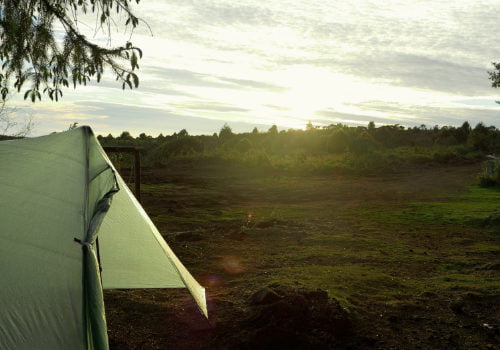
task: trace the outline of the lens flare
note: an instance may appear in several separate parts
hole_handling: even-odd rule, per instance
[[[239,274],[243,272],[244,270],[243,264],[241,262],[237,257],[232,256],[228,256],[223,258],[221,264],[225,271],[231,274]]]
[[[202,276],[197,276],[197,278],[196,278],[203,286],[208,287],[217,287],[222,286],[223,282],[220,276],[216,275],[204,275]]]

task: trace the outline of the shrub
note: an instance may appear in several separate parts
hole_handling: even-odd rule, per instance
[[[479,185],[482,187],[491,187],[500,185],[500,161],[496,160],[489,160],[485,163],[483,172],[479,178]]]
[[[236,143],[235,148],[238,152],[245,153],[252,149],[253,147],[252,143],[246,138],[242,138]]]

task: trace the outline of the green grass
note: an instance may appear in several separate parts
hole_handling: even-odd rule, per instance
[[[349,192],[344,189],[350,182],[327,183],[324,178],[306,177],[251,177],[227,179],[222,183],[206,184],[194,183],[146,185],[144,190],[158,201],[174,197],[177,203],[185,203],[168,211],[153,209],[155,221],[170,228],[209,228],[213,225],[219,225],[207,244],[208,248],[229,246],[218,253],[216,261],[227,255],[238,257],[246,267],[244,275],[230,275],[228,286],[245,286],[246,290],[266,284],[277,283],[293,287],[299,284],[313,289],[320,288],[339,300],[343,306],[351,310],[361,307],[369,300],[376,303],[397,303],[431,291],[441,295],[452,294],[458,291],[500,292],[500,283],[492,271],[481,267],[497,259],[500,252],[500,245],[497,238],[499,231],[500,191],[494,188],[484,188],[474,185],[464,188],[458,193],[419,201],[399,199],[397,203],[390,200],[377,200],[361,201],[345,206],[342,201],[349,198]],[[252,214],[252,223],[276,221],[272,226],[264,228],[247,225],[248,214]],[[239,232],[239,240],[229,241],[227,236],[217,236],[221,232]],[[224,273],[219,266],[214,273]]]
[[[365,206],[335,213],[342,219],[344,227],[351,227],[344,232],[340,229],[332,232],[318,230],[313,227],[305,228],[306,235],[299,244],[291,244],[289,239],[281,246],[278,241],[272,249],[281,248],[279,256],[263,258],[262,267],[269,270],[273,281],[293,285],[296,281],[310,287],[323,289],[341,300],[346,307],[352,308],[351,303],[367,298],[381,302],[408,298],[430,291],[442,293],[451,293],[461,290],[491,292],[500,291],[500,281],[493,276],[494,271],[486,271],[479,268],[486,261],[496,261],[500,252],[500,245],[497,238],[499,231],[499,224],[485,225],[487,218],[498,217],[500,204],[500,191],[471,186],[462,194],[448,200],[406,203],[403,210],[390,204]],[[326,211],[315,210],[322,217]]]
[[[379,206],[368,206],[347,212],[345,214],[359,217],[365,225],[371,222],[376,222],[377,224],[391,226],[398,226],[403,228],[412,227],[422,223],[434,225],[458,225],[478,228],[479,227],[486,227],[491,230],[499,229],[495,223],[495,218],[500,217],[500,190],[492,188],[483,188],[476,186],[472,186],[468,188],[466,193],[446,201],[436,202],[432,201],[407,203],[402,206],[393,207],[387,206],[383,207]],[[492,223],[491,227],[487,227],[489,222]]]
[[[143,185],[145,206],[175,252],[199,281],[206,286],[208,295],[222,305],[218,311],[224,321],[233,324],[248,308],[247,300],[255,291],[275,283],[292,288],[322,289],[335,298],[357,319],[365,319],[378,335],[386,332],[385,340],[394,339],[394,332],[383,314],[392,315],[412,334],[436,327],[436,332],[456,335],[457,329],[467,332],[471,329],[461,328],[464,314],[456,314],[449,304],[475,293],[482,304],[500,293],[497,262],[500,251],[500,190],[470,185],[474,178],[475,166],[404,169],[401,173],[381,176],[299,176],[272,174],[255,176],[251,173],[229,170],[222,174],[216,171],[207,172],[205,167],[189,168],[181,178],[176,171],[169,175],[166,184]],[[493,311],[482,309],[472,301],[465,306],[487,316],[479,322],[491,323]],[[422,317],[422,322],[414,323],[412,316]],[[409,340],[405,337],[395,348],[399,348]],[[195,233],[197,238],[189,241],[189,233]],[[167,235],[173,232],[182,232],[188,235]],[[248,214],[252,214],[251,224],[247,224]],[[234,317],[229,315],[232,311],[238,310]],[[430,348],[428,342],[421,348]]]

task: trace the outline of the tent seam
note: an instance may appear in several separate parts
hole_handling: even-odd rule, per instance
[[[85,142],[85,180],[84,203],[84,228],[82,240],[85,243],[87,238],[88,222],[88,214],[89,192],[89,136],[88,129],[84,127],[83,129]],[[89,341],[88,334],[89,328],[92,329],[92,324],[89,325],[88,310],[88,302],[87,291],[88,287],[86,279],[86,264],[85,253],[82,249],[83,261],[83,270],[82,276],[84,299],[84,306],[85,330],[84,338],[86,341],[86,348],[89,349]]]

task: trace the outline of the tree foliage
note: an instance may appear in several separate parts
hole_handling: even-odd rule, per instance
[[[494,61],[493,65],[495,70],[493,71],[488,72],[490,76],[490,80],[492,81],[492,87],[497,88],[499,88],[500,86],[500,63],[495,63]]]
[[[225,141],[229,139],[234,135],[230,126],[226,123],[225,123],[223,127],[220,129],[219,134],[219,138],[221,141]]]
[[[135,71],[138,67],[138,61],[142,56],[141,50],[128,41],[121,46],[111,48],[98,45],[86,37],[80,29],[81,25],[78,17],[90,15],[96,18],[97,30],[104,31],[109,37],[114,16],[124,16],[125,26],[133,30],[140,21],[132,12],[129,5],[134,0],[0,0],[0,62],[2,66],[0,74],[0,93],[4,101],[12,87],[18,92],[24,91],[24,99],[30,98],[34,102],[41,99],[41,95],[45,94],[52,100],[57,100],[63,96],[62,87],[85,85],[94,77],[98,83],[101,79],[105,68],[111,69],[117,80],[122,82],[122,89],[138,87],[139,80]]]
[[[383,125],[376,127],[371,123],[366,126],[350,126],[339,124],[313,128],[309,130],[283,130],[277,133],[273,127],[266,132],[233,133],[229,125],[225,124],[221,129],[220,136],[198,135],[189,135],[186,130],[171,135],[154,137],[133,137],[127,132],[116,138],[110,135],[105,137],[99,136],[99,140],[105,145],[131,145],[139,148],[144,156],[143,166],[166,166],[173,162],[201,162],[208,165],[223,166],[232,164],[261,169],[271,169],[287,171],[323,172],[342,171],[362,173],[380,169],[394,169],[407,164],[427,164],[460,163],[480,160],[487,154],[500,152],[500,131],[496,127],[478,123],[473,129],[467,121],[460,126],[436,126],[428,128],[423,125],[408,128],[400,125]]]

